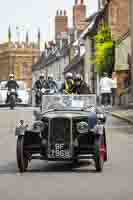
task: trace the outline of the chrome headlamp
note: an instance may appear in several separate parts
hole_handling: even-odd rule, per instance
[[[44,129],[44,125],[42,121],[35,121],[32,126],[33,130],[35,130],[39,132],[42,132]]]
[[[105,115],[103,113],[99,113],[98,115],[97,113],[97,118],[100,119],[104,119]]]

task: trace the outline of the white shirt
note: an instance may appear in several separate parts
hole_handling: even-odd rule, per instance
[[[101,79],[100,84],[100,89],[101,93],[111,93],[111,89],[113,86],[112,79],[108,78],[109,77],[105,77]]]

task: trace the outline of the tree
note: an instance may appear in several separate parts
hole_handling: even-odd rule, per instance
[[[114,66],[114,51],[115,43],[112,39],[111,35],[111,31],[110,31],[109,27],[104,25],[105,26],[101,26],[99,31],[95,37],[96,49],[95,55],[93,61],[93,62],[96,66],[97,73],[100,75],[104,72],[108,72],[106,73],[111,74],[113,70]]]

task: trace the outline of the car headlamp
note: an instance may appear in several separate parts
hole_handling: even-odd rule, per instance
[[[87,122],[83,121],[82,121],[78,123],[77,124],[77,125],[76,129],[77,127],[77,132],[81,134],[87,133],[89,129],[89,126]]]
[[[44,129],[44,125],[42,121],[37,121],[35,122],[34,122],[33,126],[32,126],[34,130],[39,131],[37,132],[42,132]]]

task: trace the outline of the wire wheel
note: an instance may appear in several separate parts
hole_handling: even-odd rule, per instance
[[[105,144],[103,142],[103,135],[101,139],[99,140],[101,141],[96,141],[95,146],[95,156],[94,154],[95,167],[97,172],[101,172],[103,170],[104,160],[105,162],[106,149]]]
[[[17,140],[17,161],[18,167],[20,172],[22,173],[26,171],[28,167],[28,159],[24,153],[24,136],[19,136]]]

